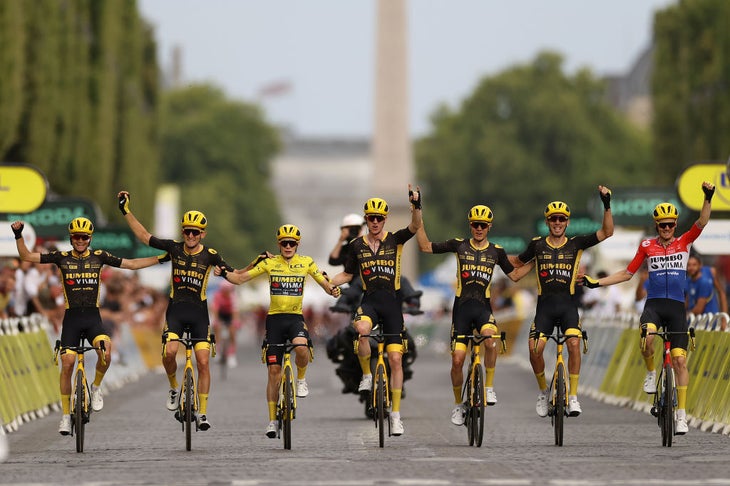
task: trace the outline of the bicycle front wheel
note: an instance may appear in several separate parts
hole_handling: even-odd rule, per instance
[[[470,425],[473,429],[472,434],[475,446],[481,447],[483,439],[485,415],[485,393],[483,371],[482,365],[477,365],[474,370],[473,381],[473,394],[470,406],[472,418]]]
[[[384,367],[381,365],[376,368],[375,393],[375,405],[376,409],[375,413],[376,425],[378,429],[379,437],[379,447],[383,448],[384,446],[385,433],[384,428],[385,417],[386,399],[385,395],[386,391],[385,374]]]
[[[553,394],[553,420],[555,445],[559,446],[563,446],[563,433],[565,412],[566,396],[565,367],[561,365],[559,365],[556,370],[555,387]]]
[[[662,422],[661,426],[662,434],[662,444],[667,447],[671,447],[674,433],[674,405],[675,391],[673,371],[671,365],[665,365],[664,372],[664,380],[663,384],[664,390],[662,397],[663,402],[661,410]]]
[[[73,416],[76,438],[76,451],[79,453],[83,452],[84,444],[85,421],[84,418],[86,405],[85,404],[85,400],[86,384],[82,373],[78,371],[76,372],[75,391],[74,398],[75,402],[73,411],[74,417]]]
[[[291,449],[291,429],[293,413],[293,387],[292,368],[286,367],[282,378],[283,382],[283,395],[282,413],[284,444],[284,448],[288,450]]]
[[[183,413],[186,445],[186,450],[190,451],[192,446],[193,409],[194,407],[194,392],[193,373],[192,369],[188,368],[185,370],[184,385],[185,390],[184,395]]]

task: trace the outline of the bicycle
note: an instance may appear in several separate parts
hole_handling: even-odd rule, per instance
[[[84,361],[84,355],[87,351],[96,350],[101,351],[101,359],[103,364],[106,364],[105,349],[105,342],[101,340],[98,347],[92,346],[84,346],[83,343],[86,337],[83,333],[80,338],[78,346],[61,346],[61,341],[57,339],[54,349],[54,362],[58,366],[58,356],[61,350],[73,351],[77,356],[77,364],[75,373],[72,379],[72,397],[71,410],[72,432],[75,436],[77,453],[83,452],[85,435],[85,425],[90,421],[90,417],[93,410],[90,405],[91,394],[85,371]]]
[[[498,337],[496,336],[475,335],[457,335],[452,342],[452,347],[456,339],[465,339],[469,340],[470,356],[469,373],[464,383],[462,394],[462,401],[466,407],[464,424],[467,428],[469,446],[482,447],[485,417],[485,406],[486,400],[485,396],[484,369],[481,360],[481,342]],[[506,332],[501,332],[499,336],[502,344],[502,353],[506,353]]]
[[[403,339],[403,333],[391,334],[382,333],[382,329],[376,325],[369,334],[358,334],[358,338],[354,342],[354,351],[357,356],[359,345],[359,338],[369,338],[377,341],[377,357],[373,377],[373,389],[370,394],[370,403],[372,407],[372,414],[379,437],[379,447],[384,448],[385,432],[384,425],[385,419],[388,415],[387,411],[391,405],[390,399],[389,380],[384,357],[385,345],[386,338],[391,337],[401,337],[403,344],[403,354],[407,354],[407,340]],[[390,422],[388,419],[388,437],[391,437]],[[380,331],[375,333],[372,331]]]
[[[581,335],[563,335],[561,330],[558,326],[555,334],[547,335],[539,333],[538,339],[535,339],[534,349],[537,350],[537,346],[540,339],[545,338],[553,340],[556,344],[556,361],[554,370],[549,389],[550,400],[548,406],[548,414],[551,418],[551,424],[554,430],[555,445],[559,446],[563,446],[564,424],[564,418],[568,415],[567,411],[568,399],[568,393],[566,377],[567,371],[563,356],[563,345],[568,339],[581,337],[583,341],[583,355],[588,352],[587,342],[588,336],[586,330],[581,330]]]
[[[295,389],[293,369],[291,362],[291,353],[294,348],[299,347],[307,346],[309,350],[310,362],[313,361],[313,346],[311,340],[306,343],[296,343],[288,342],[281,344],[271,344],[265,343],[262,347],[262,362],[266,363],[267,348],[272,347],[279,347],[283,349],[282,368],[282,376],[279,388],[279,394],[276,407],[277,431],[277,437],[281,438],[283,432],[284,449],[291,450],[291,430],[292,422],[296,417],[296,413],[297,403]]]
[[[694,328],[679,332],[659,331],[647,332],[647,328],[641,327],[641,350],[645,349],[647,335],[657,335],[663,340],[664,353],[662,367],[656,385],[653,402],[650,412],[656,418],[661,431],[662,446],[671,447],[673,437],[675,433],[674,410],[677,404],[676,387],[674,376],[674,370],[672,364],[670,335],[688,334],[690,340],[691,350],[695,350],[695,332]]]
[[[182,382],[178,398],[178,406],[174,416],[182,425],[182,429],[185,434],[186,451],[190,451],[192,447],[192,431],[194,422],[196,432],[199,430],[197,420],[197,412],[199,408],[199,400],[194,370],[192,362],[192,355],[195,344],[202,342],[210,342],[212,346],[211,349],[211,356],[215,358],[215,336],[211,334],[209,338],[192,338],[190,335],[190,328],[186,326],[181,337],[173,339],[168,339],[168,332],[164,332],[162,336],[163,354],[163,358],[166,354],[166,343],[175,341],[181,343],[185,348],[185,363]]]

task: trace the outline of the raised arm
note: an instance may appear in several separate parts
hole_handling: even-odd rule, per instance
[[[130,201],[130,194],[126,191],[120,191],[118,194],[118,202],[119,208],[131,230],[132,230],[138,240],[146,245],[149,245],[150,237],[152,236],[147,230],[137,219],[131,212],[129,207]]]
[[[609,188],[599,185],[598,188],[600,197],[604,207],[602,226],[596,233],[598,240],[602,241],[614,234],[614,223],[610,206],[611,192]]]
[[[24,227],[24,223],[20,221],[15,221],[10,225],[14,234],[16,242],[16,246],[20,259],[24,261],[29,261],[35,263],[40,263],[41,255],[39,252],[31,252],[26,245],[22,233]]]
[[[715,186],[709,182],[702,182],[702,189],[704,193],[705,197],[700,213],[700,215],[696,223],[700,228],[704,228],[709,221],[710,216],[711,212],[711,200],[715,191]]]

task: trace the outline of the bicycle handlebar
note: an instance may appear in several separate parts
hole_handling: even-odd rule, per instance
[[[472,341],[473,345],[478,345],[487,340],[499,338],[501,342],[502,346],[502,353],[506,353],[507,349],[506,344],[506,332],[502,331],[499,335],[477,335],[473,334],[469,335],[454,335],[452,338],[452,342],[458,339],[466,339]]]
[[[103,340],[99,341],[98,347],[92,346],[83,346],[83,344],[78,346],[61,346],[61,341],[57,339],[54,348],[54,363],[57,364],[58,362],[58,356],[61,350],[64,349],[70,350],[78,354],[93,350],[101,351],[101,361],[103,365],[106,365],[106,358],[105,354],[106,350],[105,341]],[[83,337],[80,342],[83,343]]]
[[[547,335],[541,332],[540,332],[535,340],[534,348],[534,352],[537,352],[538,343],[542,338],[554,340],[558,345],[563,344],[568,340],[572,338],[582,338],[583,342],[583,354],[587,354],[588,350],[588,334],[586,330],[582,330],[580,335],[573,334],[569,335],[559,333]]]
[[[307,339],[307,343],[294,343],[290,342],[273,344],[265,343],[262,346],[262,362],[265,363],[266,352],[269,347],[279,347],[284,349],[284,353],[290,353],[294,348],[299,347],[308,347],[310,356],[310,362],[312,362],[314,357],[313,350],[313,345],[311,339]]]
[[[695,330],[692,326],[686,331],[672,331],[662,330],[653,331],[649,332],[646,327],[642,327],[640,331],[641,345],[641,349],[645,350],[647,336],[651,335],[655,335],[660,337],[663,342],[669,341],[672,335],[683,335],[685,334],[689,336],[690,343],[692,352],[696,349],[695,334]]]

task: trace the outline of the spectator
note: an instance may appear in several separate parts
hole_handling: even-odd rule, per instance
[[[583,303],[585,311],[591,314],[599,316],[609,316],[617,314],[621,309],[621,294],[617,287],[612,286],[602,287],[592,289],[586,288],[584,292]],[[602,270],[597,273],[598,278],[607,277],[608,273]]]

